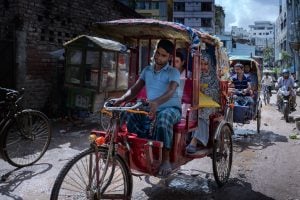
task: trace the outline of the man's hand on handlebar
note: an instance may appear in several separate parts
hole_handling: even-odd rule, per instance
[[[111,104],[112,102],[113,106],[119,106],[124,102],[124,98],[120,97],[122,98],[111,99],[110,102]]]

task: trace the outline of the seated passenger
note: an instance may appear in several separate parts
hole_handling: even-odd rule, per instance
[[[231,77],[231,83],[230,87],[232,87],[235,89],[234,94],[239,97],[238,100],[240,102],[246,102],[242,104],[245,105],[250,105],[252,110],[253,100],[251,96],[250,96],[252,93],[251,88],[250,79],[245,76],[244,73],[243,68],[245,67],[240,63],[238,63],[234,65],[235,75]]]
[[[150,112],[150,117],[148,116],[136,114],[128,114],[127,125],[128,131],[150,139],[154,139],[163,142],[163,148],[162,163],[159,169],[159,175],[166,175],[170,173],[172,169],[170,161],[170,150],[172,146],[173,132],[173,125],[180,121],[181,117],[181,105],[178,93],[178,88],[180,81],[180,72],[168,64],[172,58],[172,54],[174,47],[173,43],[168,40],[160,40],[154,52],[154,63],[144,68],[138,80],[124,95],[115,101],[115,106],[135,98],[137,94],[141,91],[144,86],[146,87],[147,95],[147,99],[149,100]],[[150,133],[151,116],[153,119],[154,115],[156,120],[155,126],[153,131],[153,135]]]
[[[244,74],[246,77],[247,78],[250,80],[251,89],[252,91],[256,91],[257,89],[257,85],[258,81],[256,73],[251,72],[251,68],[250,65],[245,65],[244,68]]]
[[[206,52],[202,50],[201,55],[202,53],[201,60],[201,65],[203,69],[207,69],[207,71],[202,71],[200,79],[201,83],[199,84],[203,85],[207,85],[206,89],[203,87],[201,88],[202,92],[212,98],[214,101],[219,102],[219,95],[220,97],[219,88],[219,81],[216,66],[213,61],[211,56]],[[209,116],[216,111],[215,110],[214,108],[201,108],[198,112],[198,117],[199,115],[198,122],[198,129],[193,132],[191,141],[187,147],[186,146],[186,151],[188,154],[192,154],[196,153],[198,149],[204,148],[207,144],[209,139]]]
[[[174,67],[179,70],[180,74],[180,80],[179,91],[179,96],[182,101],[183,93],[184,93],[185,81],[187,78],[188,76],[189,79],[189,74],[187,74],[186,68],[185,59],[184,55],[180,51],[176,51],[175,64],[175,66]],[[187,109],[192,105],[182,102],[182,118],[185,118],[186,116]],[[187,75],[187,77],[185,76]]]

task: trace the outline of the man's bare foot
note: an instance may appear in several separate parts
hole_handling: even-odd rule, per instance
[[[165,176],[169,175],[172,171],[172,167],[170,162],[168,161],[164,161],[160,166],[158,175],[161,176]]]

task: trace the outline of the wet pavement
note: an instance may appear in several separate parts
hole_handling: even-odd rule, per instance
[[[134,190],[132,199],[173,199],[203,199],[207,200],[216,199],[242,199],[240,200],[249,199],[284,199],[293,200],[300,199],[300,140],[295,140],[289,139],[289,135],[298,131],[294,122],[288,123],[281,119],[282,114],[278,113],[274,104],[275,100],[274,95],[271,100],[271,105],[263,106],[261,133],[256,134],[256,121],[251,121],[251,123],[243,126],[234,123],[235,136],[233,136],[234,144],[233,164],[230,179],[227,185],[219,189],[213,177],[212,166],[212,160],[208,157],[195,160],[183,166],[175,173],[164,179],[150,176],[134,177],[134,182],[133,186]],[[67,122],[58,121],[54,123],[54,132],[50,147],[41,160],[35,165],[20,169],[16,169],[0,159],[0,174],[2,177],[0,184],[0,199],[6,200],[17,199],[43,200],[49,199],[50,193],[55,179],[59,171],[70,158],[89,146],[87,138],[91,129],[95,127],[95,124],[77,124],[76,126]],[[300,107],[298,106],[296,112],[292,113],[292,119],[300,115]],[[300,106],[299,96],[297,101]]]

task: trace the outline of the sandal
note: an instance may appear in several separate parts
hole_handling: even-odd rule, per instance
[[[163,162],[160,166],[158,174],[159,176],[164,177],[168,175],[172,172],[172,167],[170,162],[166,161],[164,162]]]
[[[197,147],[191,144],[189,144],[186,148],[187,153],[192,154],[196,153],[197,151]]]

